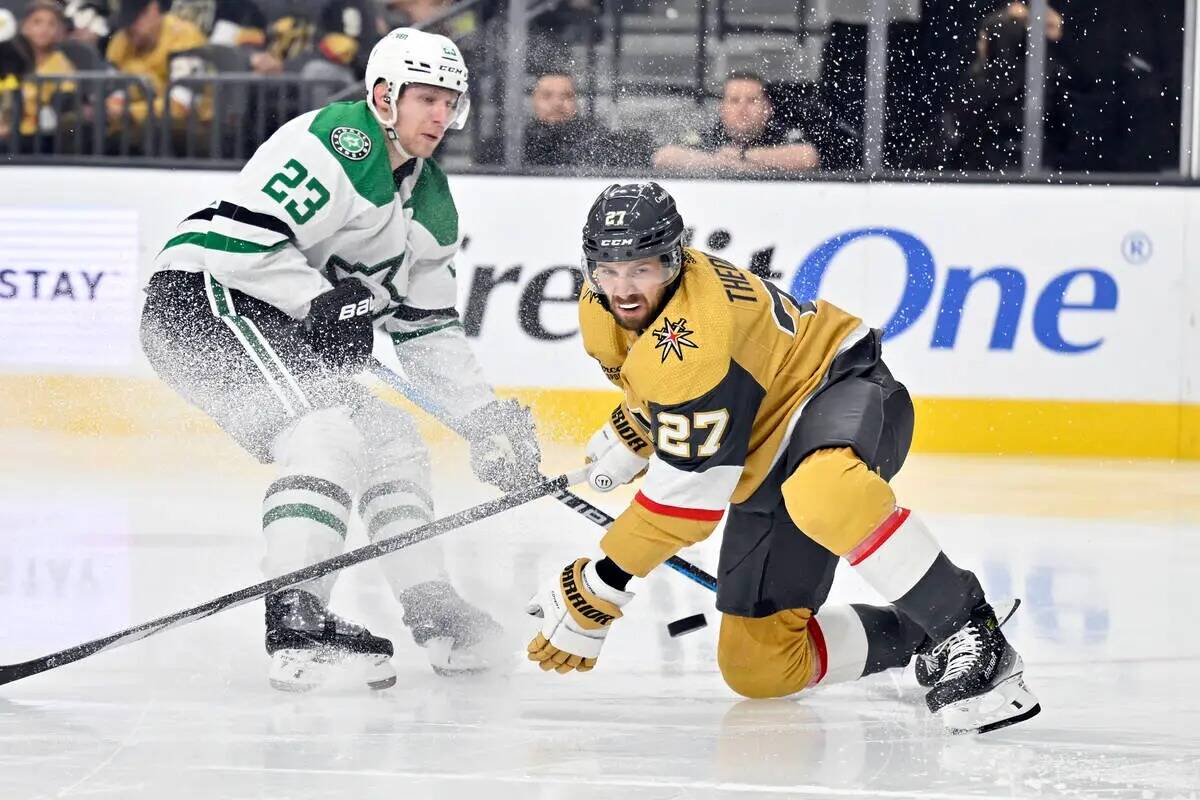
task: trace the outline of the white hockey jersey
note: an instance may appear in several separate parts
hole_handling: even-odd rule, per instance
[[[239,174],[230,193],[184,220],[156,258],[155,269],[206,272],[224,285],[265,301],[299,320],[307,314],[311,300],[331,287],[332,282],[353,274],[374,294],[372,312],[378,327],[388,334],[409,377],[457,416],[495,399],[468,345],[454,306],[457,298],[454,258],[460,245],[458,215],[445,175],[433,160],[411,159],[393,173],[383,132],[364,101],[331,104],[287,122],[258,149]]]

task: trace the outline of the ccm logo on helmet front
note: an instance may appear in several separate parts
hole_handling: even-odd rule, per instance
[[[602,239],[600,242],[600,246],[604,247],[633,245],[634,241],[632,238],[627,238],[623,239]]]

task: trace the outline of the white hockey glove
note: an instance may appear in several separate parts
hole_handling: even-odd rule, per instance
[[[593,669],[612,622],[622,616],[621,608],[633,598],[634,593],[616,589],[604,582],[597,573],[595,563],[587,558],[580,558],[567,566],[528,602],[526,613],[543,619],[541,630],[531,641],[527,648],[528,658],[545,671],[552,670],[564,674],[573,670],[584,672]]]
[[[589,440],[586,447],[586,457],[590,466],[588,480],[590,486],[600,492],[608,492],[631,481],[644,471],[648,464],[648,460],[634,452],[624,443],[613,427],[611,422],[606,422]]]
[[[460,421],[459,426],[469,443],[472,470],[478,480],[496,486],[506,493],[539,483],[542,479],[539,473],[541,455],[531,412],[514,399],[491,401]]]

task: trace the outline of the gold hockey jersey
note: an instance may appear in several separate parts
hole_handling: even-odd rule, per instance
[[[601,542],[603,551],[625,570],[642,577],[683,547],[710,536],[730,502],[741,503],[754,493],[783,453],[790,435],[808,400],[820,386],[834,358],[868,333],[869,328],[859,319],[824,301],[800,303],[771,283],[716,257],[685,248],[682,279],[657,319],[640,335],[620,328],[595,294],[584,288],[579,305],[582,338],[587,352],[600,363],[606,377],[624,392],[624,400],[613,413],[612,424],[630,448],[650,458],[645,478],[630,507],[620,515]]]

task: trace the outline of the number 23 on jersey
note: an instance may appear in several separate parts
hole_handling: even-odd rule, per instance
[[[304,183],[309,176],[308,170],[296,159],[292,159],[263,186],[262,191],[268,196],[280,204],[296,224],[302,225],[310,220],[330,199],[330,194],[326,187],[314,176]]]

